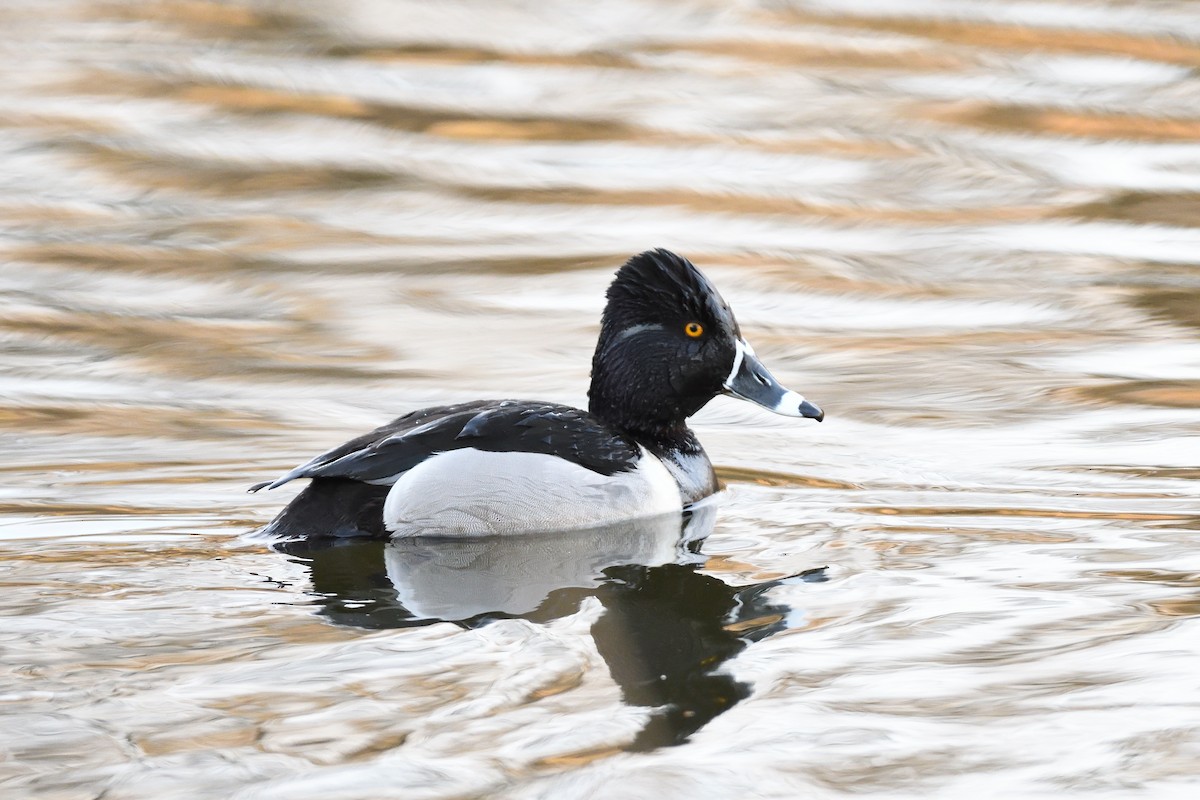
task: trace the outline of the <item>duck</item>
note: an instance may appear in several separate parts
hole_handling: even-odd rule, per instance
[[[283,539],[474,537],[597,528],[680,513],[719,490],[713,465],[687,421],[718,394],[738,398],[781,415],[823,421],[825,412],[800,394],[783,387],[759,359],[715,286],[687,259],[663,248],[636,254],[620,267],[608,288],[592,363],[587,410],[551,402],[515,399],[477,400],[416,410],[312,458],[274,480],[255,484],[249,491],[271,490],[304,478],[310,483],[262,530],[265,535]]]

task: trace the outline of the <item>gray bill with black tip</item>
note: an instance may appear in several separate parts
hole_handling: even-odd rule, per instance
[[[743,339],[737,343],[737,351],[733,367],[724,385],[724,393],[756,404],[781,415],[810,418],[821,422],[825,414],[819,407],[808,401],[801,395],[782,386],[758,359],[753,350]]]

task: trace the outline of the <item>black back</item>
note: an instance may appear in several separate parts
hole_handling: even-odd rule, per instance
[[[318,456],[274,481],[256,485],[251,489],[274,488],[297,478],[336,478],[388,483],[434,454],[468,447],[484,451],[537,453],[560,457],[605,476],[632,469],[641,453],[636,442],[579,409],[554,403],[512,400],[485,400],[417,410]]]

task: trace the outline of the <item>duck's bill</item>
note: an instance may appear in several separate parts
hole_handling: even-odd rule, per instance
[[[749,344],[739,340],[734,365],[729,377],[724,384],[724,393],[756,404],[781,415],[810,418],[822,422],[825,413],[817,406],[808,401],[801,395],[783,387],[758,359]]]

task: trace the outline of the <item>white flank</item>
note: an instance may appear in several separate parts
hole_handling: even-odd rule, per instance
[[[611,524],[619,521],[681,512],[680,488],[664,464],[644,451],[636,469],[607,477],[560,458],[536,453],[490,452],[466,448],[434,455],[402,475],[386,498],[383,515],[385,525],[395,538],[410,536],[470,536],[579,529]]]

